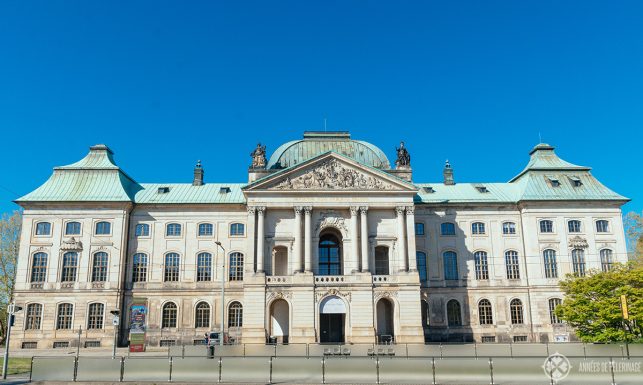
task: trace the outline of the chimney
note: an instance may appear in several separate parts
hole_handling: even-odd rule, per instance
[[[446,160],[446,161],[443,172],[444,180],[444,184],[447,185],[455,185],[454,179],[453,176],[453,170],[448,160]]]
[[[201,161],[199,159],[194,169],[194,177],[192,185],[195,186],[202,186],[204,183],[204,171],[201,165]]]

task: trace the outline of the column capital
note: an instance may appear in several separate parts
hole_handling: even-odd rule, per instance
[[[403,206],[397,206],[395,209],[396,212],[398,216],[399,216],[403,215],[406,208]]]
[[[351,216],[353,216],[357,215],[359,210],[359,206],[350,206],[350,212]]]
[[[247,213],[250,215],[254,215],[256,210],[256,207],[254,206],[247,206]]]
[[[307,215],[310,215],[312,211],[312,206],[303,206],[304,213]]]
[[[303,207],[302,206],[295,206],[293,207],[295,214],[300,215],[303,209]]]
[[[414,215],[414,206],[406,206],[406,213],[409,215]]]
[[[257,212],[259,215],[263,215],[266,209],[266,207],[264,206],[256,206],[255,208]]]
[[[360,206],[359,208],[362,214],[366,214],[367,210],[368,212],[369,207],[367,206]]]

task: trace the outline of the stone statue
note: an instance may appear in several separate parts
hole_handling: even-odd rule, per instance
[[[410,155],[408,151],[405,147],[403,142],[401,142],[399,148],[396,148],[397,154],[397,158],[395,163],[397,168],[409,168],[411,160]]]
[[[251,168],[265,168],[267,163],[266,156],[266,145],[262,146],[261,143],[258,143],[256,148],[250,155],[252,158],[252,163]]]

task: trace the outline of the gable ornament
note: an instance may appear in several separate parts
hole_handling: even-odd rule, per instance
[[[332,288],[325,291],[315,292],[316,302],[320,302],[324,297],[331,296],[335,296],[340,297],[346,299],[350,304],[351,300],[351,292],[343,292],[335,288]]]
[[[577,235],[569,240],[569,244],[570,248],[575,249],[579,248],[581,249],[585,249],[589,247],[587,240]]]
[[[322,215],[322,219],[318,222],[316,227],[315,232],[319,232],[321,230],[328,227],[332,227],[336,228],[340,230],[347,231],[347,227],[345,223],[345,218],[341,217],[335,212],[323,212]]]
[[[265,168],[267,163],[266,156],[266,145],[262,146],[261,143],[258,143],[256,148],[255,149],[250,155],[252,157],[252,161],[251,168]]]
[[[82,251],[83,247],[81,242],[80,241],[75,239],[75,237],[71,237],[71,238],[64,240],[63,241],[61,246],[60,249],[64,251]]]

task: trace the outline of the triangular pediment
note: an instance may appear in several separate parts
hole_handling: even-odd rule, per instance
[[[328,152],[291,168],[282,170],[259,180],[245,187],[246,191],[266,190],[275,191],[366,191],[414,191],[418,190],[412,183],[402,180],[383,171],[366,166],[350,158],[334,152]]]

